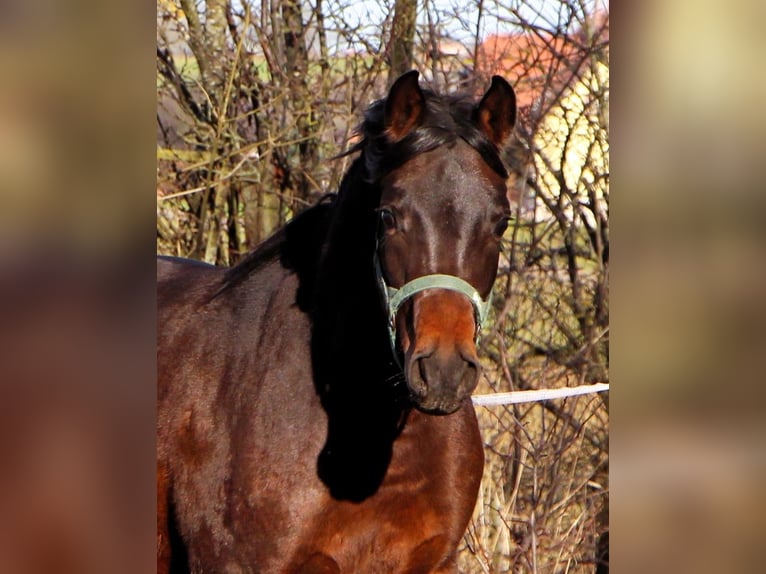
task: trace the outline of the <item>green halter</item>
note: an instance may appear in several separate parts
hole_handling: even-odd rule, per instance
[[[397,356],[395,348],[396,334],[396,314],[403,303],[416,294],[427,289],[445,289],[461,293],[471,301],[473,307],[476,326],[476,338],[478,342],[481,327],[487,317],[490,305],[489,298],[485,301],[473,286],[464,280],[456,276],[441,274],[432,274],[419,277],[408,282],[399,288],[390,287],[385,282],[376,252],[375,262],[376,266],[376,271],[388,312],[388,326],[392,348],[395,356]]]

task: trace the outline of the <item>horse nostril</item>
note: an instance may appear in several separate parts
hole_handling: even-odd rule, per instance
[[[473,361],[465,359],[465,364],[459,387],[459,389],[466,393],[472,392],[477,385],[480,371],[480,366],[477,361]]]
[[[481,365],[479,359],[474,351],[461,351],[460,354],[461,358],[472,368],[479,372],[481,369]]]
[[[461,380],[460,388],[469,394],[476,387],[482,367],[474,349],[461,349],[460,354],[461,357],[464,362],[464,371]]]
[[[433,355],[433,350],[419,352],[413,355],[409,371],[409,387],[414,394],[419,397],[423,397],[427,394],[428,388],[428,372],[427,360]]]
[[[414,397],[418,399],[423,399],[427,397],[446,396],[454,395],[463,397],[470,394],[477,385],[481,369],[478,358],[473,350],[455,350],[449,353],[441,353],[434,349],[427,349],[420,352],[416,352],[411,358],[407,372],[408,386]]]
[[[427,385],[427,367],[425,357],[417,360],[416,365],[417,363],[419,377],[422,382]]]

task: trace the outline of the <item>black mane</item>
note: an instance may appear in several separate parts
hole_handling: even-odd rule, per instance
[[[358,151],[364,151],[368,182],[377,181],[381,175],[400,166],[417,155],[434,149],[443,145],[449,145],[461,139],[475,149],[489,166],[503,178],[508,178],[508,173],[498,149],[475,124],[476,104],[465,96],[445,96],[436,94],[429,90],[423,90],[426,102],[425,113],[421,124],[398,142],[392,142],[386,134],[384,120],[386,99],[382,99],[375,102],[369,107],[357,132],[363,138],[360,142],[343,155],[347,155]]]

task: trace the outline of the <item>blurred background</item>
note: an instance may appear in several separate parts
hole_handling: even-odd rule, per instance
[[[766,436],[762,360],[766,337],[763,326],[766,315],[766,222],[764,218],[765,190],[761,175],[766,139],[766,117],[762,104],[766,87],[759,60],[766,49],[766,41],[758,23],[766,12],[763,2],[647,2],[612,13],[617,47],[611,68],[618,98],[612,107],[614,184],[619,191],[614,208],[615,249],[611,303],[613,397],[611,437],[612,562],[617,572],[760,572],[757,550],[764,535],[766,501],[761,487],[766,477]]]
[[[154,58],[155,5],[150,2],[91,2],[67,3],[35,0],[0,4],[0,336],[0,571],[9,573],[150,572],[154,570],[155,311],[154,306],[155,71]]]
[[[765,309],[764,189],[760,174],[764,149],[763,2],[650,2],[610,8],[606,2],[393,2],[227,2],[58,3],[39,0],[3,4],[0,33],[0,370],[0,568],[4,572],[145,572],[154,568],[154,254],[161,251],[229,265],[293,214],[336,186],[348,160],[331,158],[351,145],[361,112],[400,72],[415,66],[428,86],[480,95],[494,72],[504,75],[520,94],[517,138],[507,151],[517,203],[494,296],[494,323],[482,339],[487,371],[481,392],[607,382],[617,373],[608,404],[595,397],[480,412],[489,461],[481,498],[460,555],[465,572],[593,572],[608,540],[616,572],[756,572],[764,533],[764,412],[761,386]],[[609,258],[610,228],[616,229],[616,256]],[[609,202],[614,163],[618,204]]]

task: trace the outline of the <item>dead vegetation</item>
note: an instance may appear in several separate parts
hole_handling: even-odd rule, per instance
[[[518,209],[515,224],[509,228],[495,291],[493,316],[481,340],[486,372],[477,393],[609,382],[609,287],[608,7],[600,2],[561,0],[544,4],[522,0],[478,3],[478,8],[455,2],[434,3],[393,0],[365,3],[276,0],[267,3],[161,0],[158,6],[157,68],[158,122],[157,252],[195,258],[229,266],[293,215],[338,185],[349,158],[331,159],[351,144],[354,127],[366,105],[383,94],[396,66],[419,68],[426,83],[441,91],[482,92],[495,72],[504,76],[516,87],[519,109],[515,143],[507,152]],[[608,411],[605,396],[591,395],[536,404],[477,408],[487,457],[480,498],[459,558],[465,573],[537,572],[595,572],[608,528]],[[416,26],[394,25],[397,10],[406,15],[417,5]]]

